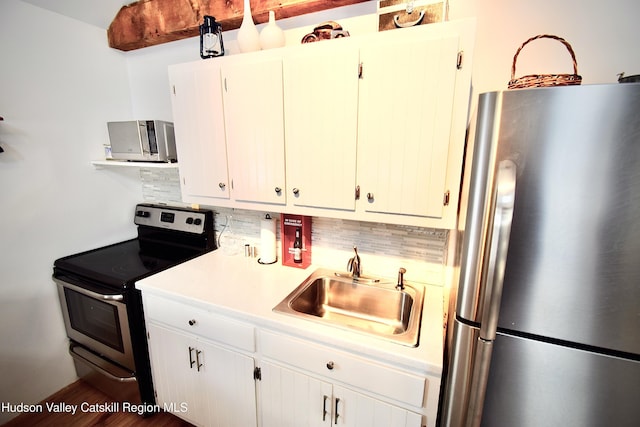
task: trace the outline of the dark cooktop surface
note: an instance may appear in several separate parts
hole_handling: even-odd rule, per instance
[[[120,288],[130,286],[137,280],[180,263],[196,256],[203,252],[190,249],[179,248],[166,245],[142,245],[138,239],[133,239],[127,241],[61,258],[55,261],[55,274],[66,272],[98,282],[102,284]]]

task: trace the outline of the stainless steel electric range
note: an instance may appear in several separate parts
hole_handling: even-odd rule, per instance
[[[55,261],[53,279],[57,285],[67,334],[70,340],[69,352],[73,358],[78,375],[82,378],[116,399],[133,403],[151,405],[155,403],[148,352],[146,332],[140,291],[135,288],[136,281],[215,249],[214,226],[214,216],[211,210],[198,210],[160,205],[138,204],[135,209],[134,222],[137,226],[138,237],[130,240],[61,258]]]

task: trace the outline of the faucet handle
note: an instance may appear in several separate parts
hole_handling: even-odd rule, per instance
[[[406,273],[406,269],[402,267],[399,270],[398,275],[398,279],[396,287],[396,289],[401,290],[405,289],[404,288],[404,274]]]

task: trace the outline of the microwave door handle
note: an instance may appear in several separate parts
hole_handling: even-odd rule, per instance
[[[476,348],[473,363],[473,374],[471,380],[466,426],[479,426],[481,420],[494,340],[496,336],[506,263],[514,206],[516,182],[516,166],[511,160],[505,160],[500,162],[498,169],[494,219],[486,271],[486,287],[479,336],[476,342]]]
[[[147,121],[139,121],[138,124],[139,138],[141,153],[146,157],[150,155],[149,139],[147,129]]]
[[[90,297],[100,300],[105,301],[122,302],[124,299],[124,294],[117,294],[109,295],[97,293],[89,290],[69,283],[54,279],[58,282],[61,286],[69,288],[77,292]]]

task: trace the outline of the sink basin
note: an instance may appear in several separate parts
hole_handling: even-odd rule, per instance
[[[417,346],[423,302],[423,287],[405,283],[405,290],[396,290],[394,282],[371,278],[352,279],[347,274],[319,268],[279,304],[275,307],[274,311],[369,334],[408,346]]]

